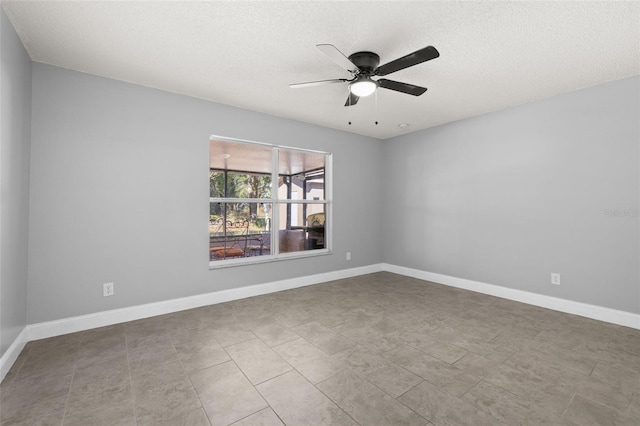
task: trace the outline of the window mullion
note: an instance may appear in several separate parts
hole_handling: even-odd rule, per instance
[[[277,147],[273,147],[272,152],[272,189],[271,194],[273,202],[272,205],[272,218],[270,226],[271,240],[271,254],[277,256],[279,253],[279,239],[277,236],[280,217],[280,208],[278,193],[278,187],[279,155],[279,150]]]
[[[332,180],[333,172],[332,155],[328,153],[325,157],[324,190],[324,197],[327,202],[324,208],[325,210],[325,248],[331,250],[333,242],[332,241],[332,230],[333,224],[332,209],[333,191]]]

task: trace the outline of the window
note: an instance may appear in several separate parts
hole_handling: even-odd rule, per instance
[[[214,267],[257,262],[329,253],[330,245],[330,175],[331,155],[326,153],[213,137],[210,140],[210,170],[209,251],[210,266]]]

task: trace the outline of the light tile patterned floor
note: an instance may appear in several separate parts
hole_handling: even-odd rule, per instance
[[[0,425],[254,425],[534,425],[640,425],[640,331],[604,323],[388,273],[378,273],[37,341],[28,344],[0,387]]]

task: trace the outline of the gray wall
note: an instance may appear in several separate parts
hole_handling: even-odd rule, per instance
[[[44,65],[34,63],[29,247],[28,324],[266,282],[384,262],[633,312],[640,312],[638,216],[608,217],[605,210],[639,209],[639,77],[635,77],[381,142],[372,139]],[[207,269],[207,186],[208,136],[212,134],[334,152],[334,255],[219,270]],[[103,299],[100,284],[115,281],[116,296]],[[550,272],[562,273],[562,285],[556,288],[549,283]],[[345,261],[344,252],[352,251],[353,261]],[[17,295],[12,300],[24,304],[24,296]]]
[[[381,141],[169,93],[40,64],[33,64],[33,111],[31,197],[29,248],[29,324],[129,306],[378,263],[382,261],[379,240],[378,190],[381,183]],[[334,154],[334,255],[215,270],[208,267],[208,139],[211,134],[297,147],[329,151]],[[115,296],[106,298],[102,297],[102,283],[115,281]],[[345,251],[352,251],[352,261],[345,261]]]
[[[29,194],[29,171],[31,112],[31,61],[4,11],[0,8],[0,182],[1,186],[0,205],[0,356],[2,356],[27,324],[27,257]]]
[[[640,159],[640,77],[636,76],[475,118],[449,124],[385,141],[383,147],[385,174],[383,193],[389,195],[383,214],[394,226],[385,227],[383,258],[388,263],[636,313],[640,313],[639,230]],[[550,285],[550,272],[561,273],[561,286]],[[623,216],[608,216],[607,210],[633,210]]]

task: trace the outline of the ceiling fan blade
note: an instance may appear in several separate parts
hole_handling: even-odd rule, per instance
[[[419,96],[428,90],[426,88],[406,83],[385,79],[378,79],[377,82],[379,86],[383,88],[400,92],[408,94],[415,96]]]
[[[359,98],[359,97],[350,92],[348,97],[345,103],[345,107],[354,105],[358,102]]]
[[[352,62],[341,52],[334,46],[330,44],[319,44],[315,46],[324,53],[331,59],[340,66],[346,70],[352,73],[358,71],[358,67]]]
[[[349,80],[345,79],[331,79],[329,80],[324,80],[308,82],[291,84],[288,86],[291,88],[303,88],[317,86],[326,84],[339,83],[347,82]]]
[[[384,76],[392,73],[439,57],[439,53],[434,46],[428,46],[424,48],[402,57],[381,66],[376,70],[376,74],[380,76]]]

